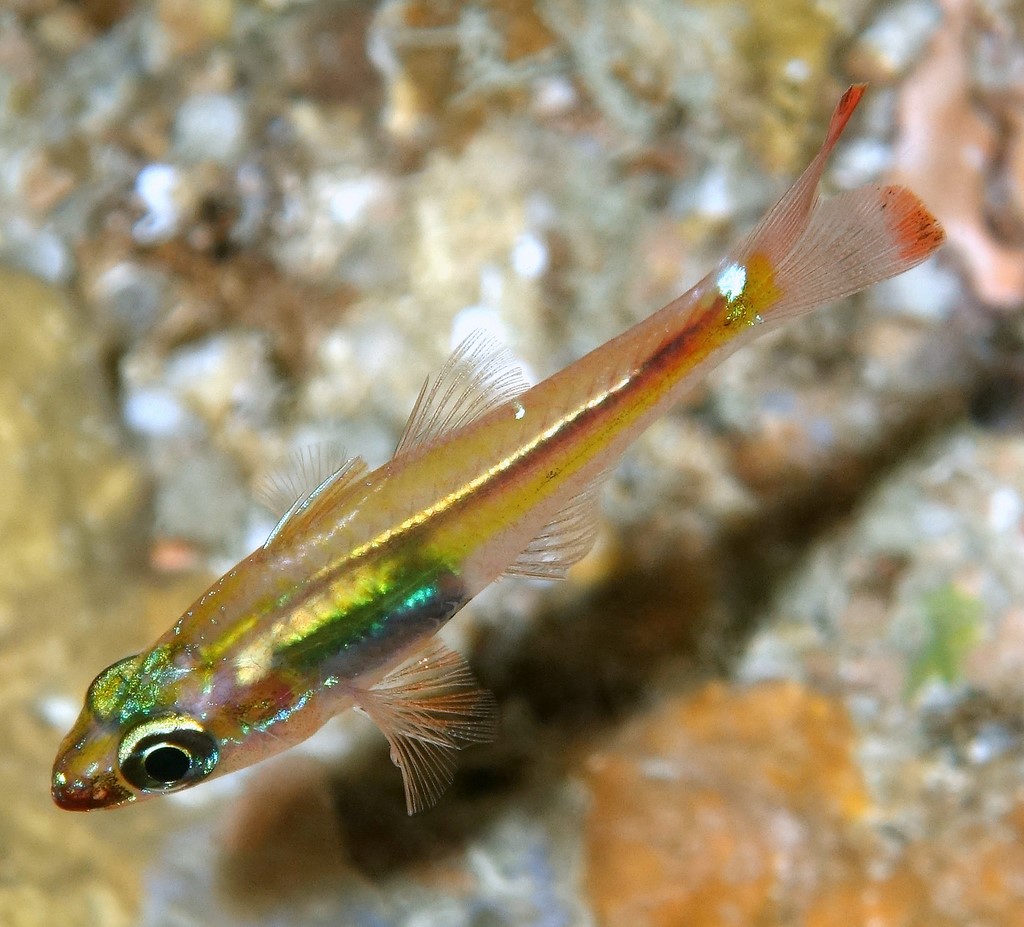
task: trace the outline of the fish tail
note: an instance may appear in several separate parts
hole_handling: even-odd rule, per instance
[[[824,143],[806,170],[735,252],[735,260],[744,267],[761,268],[771,276],[767,289],[772,295],[758,308],[764,321],[780,322],[908,270],[928,257],[944,240],[943,228],[913,192],[899,186],[866,186],[819,202],[817,189],[827,160],[864,91],[864,85],[856,85],[847,90],[834,111]]]

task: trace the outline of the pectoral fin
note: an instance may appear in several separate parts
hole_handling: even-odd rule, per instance
[[[492,693],[479,688],[465,660],[439,641],[433,640],[414,656],[358,697],[357,705],[380,729],[390,742],[392,762],[402,771],[408,814],[412,814],[433,806],[454,777],[456,751],[470,744],[492,741],[496,733],[496,704]]]

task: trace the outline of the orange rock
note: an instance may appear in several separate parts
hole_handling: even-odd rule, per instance
[[[868,808],[868,798],[852,755],[856,734],[843,706],[837,701],[809,691],[793,682],[768,683],[737,691],[719,683],[711,684],[679,706],[677,716],[681,733],[690,743],[718,753],[718,762],[728,767],[729,772],[743,778],[752,772],[781,793],[780,797],[810,812],[822,812],[849,820],[858,819]]]
[[[1018,806],[1005,818],[990,826],[953,826],[911,846],[895,869],[885,877],[874,878],[868,857],[855,857],[846,875],[835,884],[821,886],[807,911],[804,927],[845,927],[852,924],[870,924],[874,927],[958,927],[965,924],[998,925],[1002,927],[1024,927],[1024,806]]]
[[[728,924],[772,927],[799,923],[803,927],[954,927],[969,923],[1024,927],[1024,803],[996,822],[967,808],[938,817],[927,838],[911,844],[894,857],[891,841],[878,840],[863,819],[870,803],[853,755],[857,736],[840,703],[793,683],[769,683],[741,689],[716,683],[662,706],[636,721],[612,746],[592,756],[585,770],[593,801],[586,825],[590,901],[603,927],[701,927]]]
[[[738,691],[716,682],[690,696],[672,702],[642,719],[615,746],[593,757],[586,772],[594,803],[587,823],[588,865],[591,899],[602,924],[614,927],[775,923],[779,912],[780,884],[805,867],[815,868],[828,833],[861,818],[869,801],[852,755],[855,739],[850,721],[839,703],[790,683],[770,683]]]
[[[953,829],[937,841],[914,845],[908,853],[909,863],[915,870],[928,873],[934,907],[950,918],[950,925],[972,923],[998,925],[1002,927],[1024,927],[1024,806],[1018,805],[1003,819],[991,824],[973,824]]]
[[[904,869],[887,878],[876,880],[870,878],[862,871],[856,871],[847,879],[834,886],[827,887],[812,904],[807,914],[805,927],[848,927],[861,924],[881,927],[953,927],[946,918],[937,918],[931,903],[929,888],[922,880]]]

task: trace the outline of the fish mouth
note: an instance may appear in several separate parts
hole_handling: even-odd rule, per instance
[[[51,795],[56,805],[63,810],[82,812],[115,807],[134,800],[134,794],[115,781],[99,780],[95,782],[67,781],[62,773],[56,772],[51,783]]]

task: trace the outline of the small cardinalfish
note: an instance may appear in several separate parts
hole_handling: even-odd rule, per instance
[[[385,735],[402,775],[409,814],[432,805],[452,779],[457,749],[495,736],[496,701],[477,686],[465,661],[434,636],[473,597],[504,573],[558,579],[593,546],[600,489],[627,446],[709,369],[755,335],[914,266],[935,251],[945,237],[941,227],[913,193],[899,186],[867,186],[820,202],[816,193],[826,161],[865,90],[855,85],[839,101],[820,152],[783,198],[715,270],[684,295],[561,371],[531,388],[508,353],[486,336],[471,335],[424,386],[391,461],[372,471],[358,458],[307,471],[264,544],[216,581],[149,650],[114,663],[90,684],[81,715],[59,749],[52,776],[52,796],[63,809],[111,808],[176,791],[257,762],[307,738],[333,716],[351,707],[366,713]]]

